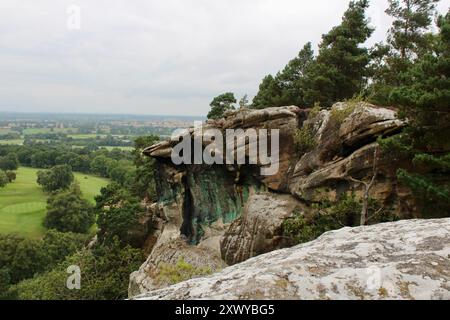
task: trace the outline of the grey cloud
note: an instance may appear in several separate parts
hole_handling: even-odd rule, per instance
[[[85,0],[60,1],[42,0],[1,0],[0,8],[0,110],[72,112],[95,112],[204,115],[213,96],[225,91],[233,91],[239,96],[245,94],[254,95],[263,76],[280,70],[308,40],[317,45],[322,35],[339,22],[349,0],[168,0],[164,1],[144,0],[125,1]],[[373,0],[370,14],[372,21],[378,28],[370,44],[380,41],[384,38],[389,21],[383,12],[388,0]],[[81,31],[71,31],[66,28],[67,16],[66,10],[69,5],[78,5],[81,9]]]

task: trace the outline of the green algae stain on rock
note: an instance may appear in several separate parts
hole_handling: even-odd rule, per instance
[[[180,167],[175,168],[169,164],[160,162],[157,179],[157,186],[158,202],[163,205],[176,202],[182,209],[183,225],[180,231],[192,244],[197,244],[204,235],[204,227],[210,226],[219,220],[226,224],[231,223],[241,216],[250,194],[250,190],[259,191],[262,185],[254,178],[254,171],[252,167],[238,168],[231,168],[227,170],[219,166],[210,166],[204,165]]]
[[[191,218],[192,230],[192,234],[188,236],[192,243],[198,243],[204,234],[203,227],[208,226],[220,220],[227,224],[233,222],[242,215],[245,203],[249,197],[249,188],[260,189],[259,184],[248,175],[243,175],[236,182],[236,173],[227,171],[215,166],[200,166],[188,170],[186,174],[186,188],[192,203],[185,209],[189,211],[187,215]]]

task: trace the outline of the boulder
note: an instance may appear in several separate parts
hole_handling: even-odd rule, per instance
[[[221,253],[223,259],[229,266],[246,260],[252,257],[278,249],[286,247],[286,242],[283,236],[283,230],[282,226],[285,219],[291,217],[295,210],[301,210],[302,204],[290,195],[285,195],[269,193],[251,195],[246,204],[242,217],[233,222],[222,238],[221,243]]]
[[[331,300],[350,299],[354,300],[373,299],[417,300],[428,299],[450,299],[450,218],[439,220],[408,220],[365,227],[347,228],[326,233],[317,240],[291,248],[276,251],[253,258],[208,277],[195,279],[141,295],[133,299],[151,299],[215,299],[219,300],[240,299],[310,299]]]

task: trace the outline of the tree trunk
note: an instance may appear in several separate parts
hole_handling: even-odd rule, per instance
[[[361,214],[360,225],[363,226],[367,225],[368,220],[369,216],[368,212],[369,206],[368,201],[369,203],[369,188],[366,188],[363,199],[362,209]]]

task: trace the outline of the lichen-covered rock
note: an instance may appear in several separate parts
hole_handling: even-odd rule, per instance
[[[327,233],[315,241],[288,249],[276,251],[250,259],[243,263],[227,268],[221,272],[205,278],[194,279],[166,288],[135,297],[135,299],[294,299],[439,299],[450,299],[450,218],[439,220],[409,220],[366,227],[347,228]]]
[[[289,187],[292,194],[307,202],[317,202],[322,199],[335,200],[340,194],[352,192],[360,193],[364,185],[352,182],[350,178],[369,181],[373,176],[374,151],[378,146],[377,139],[381,136],[385,137],[396,133],[404,126],[404,122],[397,119],[394,110],[378,107],[365,103],[338,103],[329,110],[323,110],[317,115],[309,118],[303,125],[312,128],[316,146],[309,152],[301,156],[295,165],[289,180]],[[408,194],[397,182],[396,169],[392,164],[391,160],[378,149],[377,156],[377,178],[371,192],[373,197],[377,199],[382,206],[392,208],[394,213],[401,217],[411,217],[413,207],[403,211],[402,205],[407,202]],[[404,194],[404,198],[399,197]]]
[[[222,238],[221,243],[221,251],[222,257],[229,266],[246,260],[252,257],[278,249],[286,247],[286,242],[283,236],[283,230],[282,226],[285,219],[292,216],[295,210],[302,210],[302,204],[290,195],[285,195],[269,193],[251,195],[246,204],[242,217],[233,222]]]

